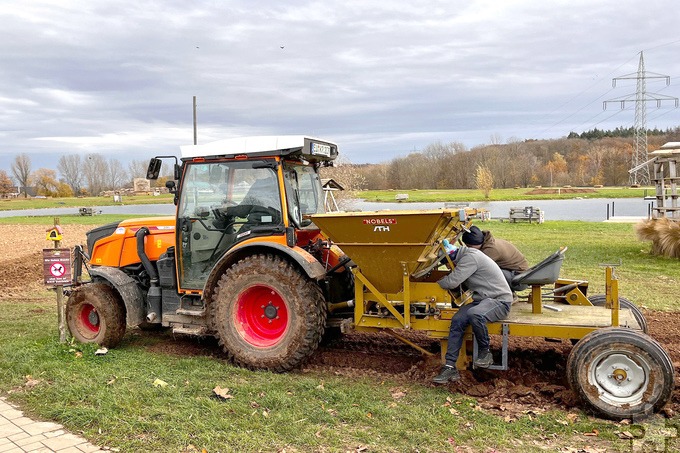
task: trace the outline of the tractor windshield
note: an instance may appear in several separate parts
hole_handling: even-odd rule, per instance
[[[283,234],[281,197],[274,162],[259,161],[241,161],[188,163],[184,175],[178,207],[178,221],[177,230],[181,247],[179,255],[180,287],[184,289],[202,289],[212,267],[226,251],[238,242],[257,235]]]
[[[294,164],[287,161],[284,165],[284,177],[286,188],[287,203],[289,207],[289,213],[294,222],[299,226],[304,226],[303,216],[325,212],[325,208],[322,193],[322,189],[320,179],[318,174],[313,166]]]

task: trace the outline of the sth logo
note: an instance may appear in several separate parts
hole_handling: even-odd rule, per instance
[[[386,225],[376,225],[373,231],[376,232],[388,232],[390,231],[390,227]]]

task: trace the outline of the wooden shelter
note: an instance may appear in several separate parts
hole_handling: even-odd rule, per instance
[[[324,203],[327,212],[332,212],[340,210],[334,195],[334,191],[341,191],[345,189],[336,181],[333,179],[329,178],[327,179],[321,179],[322,187],[324,191]]]
[[[680,182],[680,176],[678,173],[677,163],[680,158],[680,142],[670,142],[663,145],[660,149],[653,151],[649,154],[652,159],[653,169],[652,180],[656,186],[656,207],[653,208],[655,218],[669,218],[675,220],[680,220],[680,208],[678,205],[678,182]]]

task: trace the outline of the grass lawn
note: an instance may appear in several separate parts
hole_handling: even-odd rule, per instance
[[[529,194],[534,188],[496,189],[492,190],[488,199],[484,197],[483,191],[476,189],[432,190],[369,190],[356,192],[355,197],[374,202],[394,202],[396,194],[408,194],[408,198],[404,203],[413,202],[467,202],[490,201],[533,200],[556,199],[572,199],[577,197],[586,198],[643,198],[645,194],[654,195],[655,191],[654,187],[640,188],[621,187],[587,188],[595,191],[588,193],[573,193],[565,192],[546,194]]]
[[[165,203],[172,204],[173,195],[167,194],[162,194],[157,196],[149,195],[145,195],[123,196],[121,203],[114,203],[112,197],[76,197],[54,198],[34,198],[26,199],[22,198],[8,199],[3,199],[0,203],[0,211],[9,210],[37,209],[50,208],[74,207],[78,208],[83,207],[89,207],[119,205],[156,204],[161,204]]]
[[[94,356],[95,347],[87,345],[58,343],[54,305],[6,301],[0,314],[0,388],[11,391],[10,400],[21,405],[27,414],[56,421],[98,445],[116,448],[123,452],[152,451],[156,452],[290,451],[455,451],[453,446],[466,446],[471,451],[562,451],[560,447],[580,448],[597,443],[615,451],[627,451],[629,442],[618,439],[616,433],[626,429],[616,424],[588,417],[582,413],[546,412],[538,408],[511,420],[480,410],[474,399],[451,392],[445,388],[403,382],[397,383],[368,377],[355,379],[300,371],[283,374],[249,371],[231,366],[221,357],[212,343],[206,347],[206,355],[179,356],[162,353],[162,345],[175,341],[170,335],[161,333],[128,334],[121,345],[104,356]],[[216,385],[227,389],[227,400],[217,399],[211,394]],[[597,439],[583,435],[598,432]]]

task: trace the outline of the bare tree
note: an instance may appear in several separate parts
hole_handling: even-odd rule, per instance
[[[127,178],[127,174],[120,161],[116,159],[110,159],[108,163],[107,181],[106,182],[109,189],[115,190],[123,186]]]
[[[64,155],[59,159],[57,168],[62,178],[71,188],[74,194],[79,194],[82,188],[83,180],[83,172],[81,158],[80,154],[72,154],[70,155]]]
[[[89,195],[97,196],[105,189],[106,176],[108,172],[108,165],[105,159],[100,154],[89,154],[84,158],[83,169],[83,173]]]
[[[30,157],[26,154],[22,153],[22,154],[16,156],[11,166],[11,170],[17,181],[20,187],[20,193],[23,188],[24,197],[27,197],[26,188],[30,184],[31,170],[31,161]]]
[[[149,162],[148,160],[131,160],[128,165],[128,173],[131,181],[137,178],[146,178],[147,170]]]

